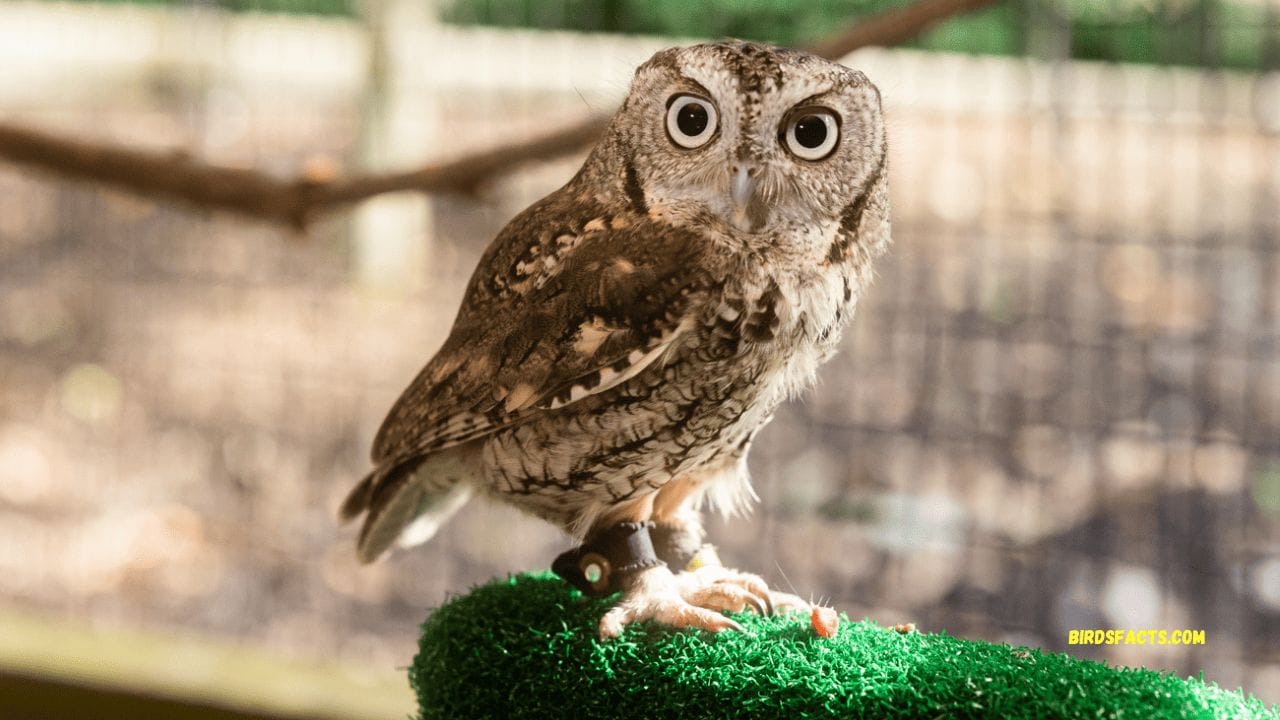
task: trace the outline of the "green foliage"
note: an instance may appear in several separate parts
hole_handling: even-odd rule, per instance
[[[996,55],[1045,54],[1037,41],[1059,34],[1075,59],[1253,69],[1274,69],[1280,65],[1280,13],[1264,4],[1250,0],[1008,0],[995,6],[950,19],[906,46],[931,50]],[[456,24],[655,35],[692,38],[736,37],[797,46],[842,29],[863,16],[906,4],[912,0],[678,0],[442,0],[444,19]],[[355,16],[360,6],[354,0],[89,0],[96,2],[166,5],[213,5],[236,11]]]
[[[558,579],[545,575],[522,575],[479,588],[440,607],[424,625],[419,653],[410,670],[410,681],[419,698],[421,720],[444,718],[739,718],[803,720],[815,718],[1082,718],[1086,717],[1181,718],[1280,718],[1257,700],[1203,682],[1140,669],[1117,669],[1059,654],[958,639],[942,634],[899,634],[867,621],[851,623],[844,619],[835,638],[821,639],[811,630],[807,616],[737,617],[749,633],[676,631],[644,624],[630,627],[618,641],[598,642],[595,625],[611,601],[587,599]]]
[[[217,5],[235,11],[324,15],[355,15],[354,0],[216,0]]]
[[[1170,64],[1260,68],[1266,59],[1263,52],[1267,38],[1268,22],[1274,24],[1278,18],[1267,19],[1264,5],[1212,0],[1187,0],[1153,4],[1122,0],[1112,3],[1097,3],[1090,0],[1074,0],[1070,6],[1072,55],[1076,57],[1141,63],[1158,62]],[[1280,42],[1280,37],[1273,32],[1271,42]]]
[[[901,0],[825,0],[817,3],[798,0],[709,0],[693,3],[682,0],[459,0],[446,7],[445,16],[451,23],[661,35],[673,37],[736,37],[796,46],[841,29],[859,17],[901,4]],[[1001,5],[952,21],[961,29],[934,33],[921,46],[947,50],[1009,54],[1017,51],[1018,11],[1014,5]]]
[[[1125,62],[1258,68],[1279,61],[1280,37],[1271,29],[1279,19],[1262,4],[1220,0],[1039,0],[1035,2],[1008,2],[952,19],[907,45],[937,51],[1011,55],[1037,52],[1034,39],[1048,33],[1063,33],[1074,58]],[[736,37],[797,46],[841,29],[862,16],[905,4],[908,0],[713,0],[697,3],[682,0],[456,0],[445,8],[446,19],[456,23],[605,32],[645,33],[678,37]],[[1268,41],[1273,45],[1271,58],[1265,52]]]

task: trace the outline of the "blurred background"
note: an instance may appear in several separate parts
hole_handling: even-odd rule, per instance
[[[750,462],[762,502],[751,519],[709,525],[726,561],[859,617],[1191,674],[1280,703],[1280,0],[1040,0],[1001,3],[947,22],[901,48],[859,50],[843,60],[881,86],[889,124],[895,245],[816,391],[784,408],[758,441]],[[413,710],[402,670],[414,655],[417,626],[444,599],[498,575],[543,568],[569,544],[556,530],[502,507],[472,503],[428,545],[367,568],[355,563],[352,529],[336,526],[334,508],[366,469],[369,444],[388,407],[442,341],[480,251],[513,214],[569,179],[583,154],[518,169],[470,195],[390,194],[314,222],[306,232],[61,180],[0,160],[0,716],[43,717],[35,707],[87,687],[100,715],[142,717],[163,698],[184,704],[186,716],[401,717]],[[169,151],[280,174],[409,168],[532,136],[616,108],[636,65],[662,46],[728,35],[802,45],[901,1],[520,0],[424,3],[417,0],[211,0],[91,3],[0,1],[0,120],[80,138]],[[1206,629],[1204,646],[1066,647],[1068,628]]]

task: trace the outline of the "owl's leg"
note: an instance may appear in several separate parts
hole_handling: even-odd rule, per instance
[[[674,627],[702,629],[713,632],[741,628],[739,624],[720,611],[739,612],[750,606],[764,610],[763,604],[745,591],[723,593],[715,596],[696,592],[685,583],[677,581],[676,575],[654,552],[650,535],[654,494],[613,507],[587,531],[583,545],[560,556],[553,565],[557,573],[588,594],[604,597],[620,589],[623,597],[601,618],[598,634],[604,639],[618,637],[628,623],[647,620]]]
[[[692,478],[681,478],[668,483],[644,506],[645,513],[628,513],[628,522],[647,522],[655,556],[664,563],[633,574],[624,583],[622,600],[604,615],[599,624],[599,635],[605,639],[619,636],[626,624],[648,619],[672,627],[688,627],[717,632],[727,629],[742,630],[740,625],[721,613],[743,611],[749,608],[760,614],[771,614],[777,609],[807,609],[809,605],[796,596],[772,591],[759,576],[723,567],[715,556],[714,549],[705,544],[701,516],[695,508],[702,483]],[[609,522],[618,522],[617,514],[611,513]]]
[[[664,512],[661,493],[651,520],[654,524],[651,535],[657,556],[674,572],[682,594],[689,602],[702,607],[726,609],[737,611],[750,607],[760,614],[773,614],[774,607],[770,592],[763,580],[754,575],[730,570],[722,566],[715,548],[704,542],[705,536],[700,512],[695,510],[691,501],[682,501],[680,505]]]
[[[757,575],[722,566],[714,546],[706,544],[701,514],[696,508],[708,483],[721,479],[713,475],[709,477],[677,480],[663,487],[657,495],[651,519],[655,526],[651,532],[658,557],[666,562],[671,569],[678,571],[677,580],[684,588],[682,594],[696,604],[707,606],[736,601],[740,591],[745,591],[756,603],[751,604],[766,615],[779,611],[809,611],[810,605],[796,595],[773,590]],[[736,465],[726,469],[726,474],[742,472]]]

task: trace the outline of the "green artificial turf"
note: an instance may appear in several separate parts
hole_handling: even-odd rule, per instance
[[[442,718],[687,718],[1007,718],[1280,718],[1258,700],[1202,682],[1144,670],[1118,669],[1064,655],[954,638],[943,634],[900,634],[867,621],[851,623],[843,619],[837,636],[827,640],[814,634],[806,614],[765,618],[738,616],[748,633],[676,631],[647,624],[631,626],[618,641],[600,642],[595,635],[597,622],[612,601],[587,599],[553,575],[523,575],[483,586],[438,608],[424,625],[419,653],[410,671],[423,720]]]

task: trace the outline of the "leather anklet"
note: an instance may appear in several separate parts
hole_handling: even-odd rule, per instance
[[[653,522],[623,522],[594,534],[585,543],[558,556],[552,564],[553,571],[585,594],[594,597],[603,597],[622,589],[623,583],[628,577],[642,570],[665,564],[655,552],[650,533]]]

